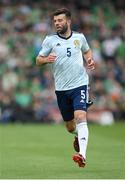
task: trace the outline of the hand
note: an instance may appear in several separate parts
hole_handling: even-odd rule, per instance
[[[87,68],[90,70],[94,70],[95,68],[95,63],[93,59],[91,58],[90,57],[87,61]]]
[[[47,63],[53,63],[55,61],[56,57],[55,55],[50,54],[47,58],[47,60],[46,58]]]

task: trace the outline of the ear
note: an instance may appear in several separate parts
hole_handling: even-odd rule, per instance
[[[71,19],[68,19],[69,24],[71,24]]]

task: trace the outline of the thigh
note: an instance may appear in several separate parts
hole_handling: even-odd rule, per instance
[[[57,100],[58,106],[64,121],[70,121],[74,119],[74,110],[73,106],[72,102],[73,103],[71,98],[69,98],[66,94],[66,92],[62,91],[56,91]]]
[[[79,110],[85,111],[86,113],[87,109],[88,95],[88,87],[89,86],[85,85],[83,86],[82,86],[78,88],[75,89],[72,96],[73,101],[73,105],[74,111]]]

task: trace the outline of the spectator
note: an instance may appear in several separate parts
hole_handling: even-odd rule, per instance
[[[120,1],[104,1],[90,0],[87,2],[72,0],[63,2],[62,0],[54,0],[52,4],[51,0],[45,1],[36,1],[30,0],[18,2],[9,0],[9,1],[0,0],[0,5],[0,62],[0,112],[0,121],[4,122],[13,121],[18,121],[19,117],[22,122],[28,121],[37,122],[53,122],[60,123],[61,119],[53,92],[53,77],[47,67],[41,69],[34,66],[36,55],[41,47],[41,43],[44,37],[48,33],[53,32],[53,27],[51,27],[51,23],[49,16],[54,9],[65,5],[72,11],[73,17],[73,21],[72,25],[74,30],[83,32],[86,36],[93,51],[94,57],[97,63],[97,67],[92,76],[93,77],[91,89],[92,89],[92,97],[94,97],[94,104],[89,111],[89,120],[100,121],[97,117],[99,112],[103,120],[109,113],[110,119],[116,118],[125,119],[125,75],[124,71],[125,67],[125,58],[124,54],[125,40],[125,22],[124,24],[125,15],[124,2]]]

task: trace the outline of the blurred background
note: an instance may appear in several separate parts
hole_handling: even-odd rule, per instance
[[[125,0],[119,0],[70,0],[21,0],[21,2],[16,0],[0,0],[0,123],[17,122],[28,123],[26,122],[39,123],[62,123],[62,118],[58,109],[54,89],[53,78],[50,70],[48,66],[40,67],[36,67],[35,63],[35,59],[41,47],[42,42],[46,35],[53,32],[52,24],[50,19],[50,15],[52,11],[63,6],[67,7],[71,10],[72,16],[72,29],[83,33],[87,39],[91,48],[92,48],[94,59],[97,64],[97,69],[90,74],[90,84],[91,98],[94,102],[94,105],[88,110],[88,119],[90,122],[94,122],[102,124],[111,124],[117,121],[125,121],[125,42]]]

